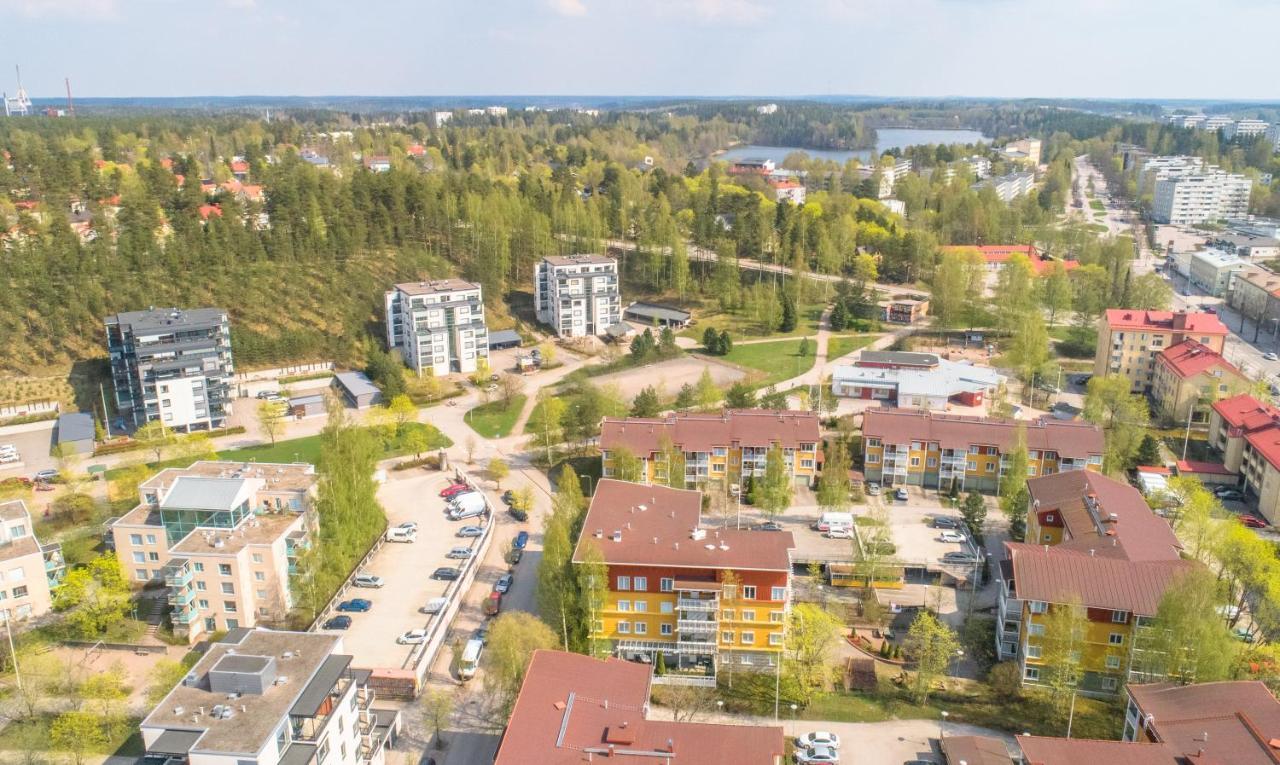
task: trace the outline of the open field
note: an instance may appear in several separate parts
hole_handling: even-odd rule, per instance
[[[508,403],[498,400],[483,404],[468,411],[465,418],[468,425],[484,438],[501,438],[510,434],[518,418],[526,400],[526,396],[521,394],[512,397]]]
[[[814,350],[814,341],[810,340],[810,353],[806,356],[798,355],[802,339],[793,339],[736,346],[722,359],[758,371],[763,374],[750,380],[762,388],[802,374],[811,369],[815,361]]]
[[[615,384],[625,398],[631,399],[645,387],[652,385],[658,389],[660,396],[673,397],[685,383],[695,386],[704,369],[708,370],[714,382],[721,387],[726,387],[747,376],[743,371],[713,359],[694,356],[685,356],[612,373],[595,378],[592,382],[597,385]],[[771,346],[776,344],[769,343],[764,345]]]

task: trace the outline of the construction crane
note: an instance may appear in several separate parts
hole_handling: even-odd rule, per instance
[[[5,113],[6,116],[26,116],[30,113],[31,101],[21,82],[20,66],[15,66],[17,77],[17,90],[15,96],[11,98],[7,96],[7,93],[3,94]]]
[[[75,112],[69,77],[65,79],[67,98],[67,116],[71,117],[75,117]]]

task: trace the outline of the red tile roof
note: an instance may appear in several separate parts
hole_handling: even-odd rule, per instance
[[[783,189],[798,188],[802,186],[800,182],[793,180],[772,180],[768,184],[776,189]]]
[[[204,204],[199,207],[198,210],[199,215],[202,220],[208,220],[211,216],[222,217],[222,209],[217,205]]]
[[[1249,432],[1245,437],[1247,442],[1273,467],[1280,471],[1280,427],[1273,427]]]
[[[412,144],[406,148],[406,153],[413,156],[421,156],[425,154],[425,147],[419,144]]]
[[[736,444],[746,446],[769,446],[775,442],[784,448],[796,448],[801,443],[816,443],[820,438],[819,422],[816,414],[810,412],[758,410],[726,410],[719,414],[678,414],[663,418],[605,418],[601,427],[600,448],[605,450],[624,446],[642,457],[659,450],[660,437],[665,433],[686,452],[709,451],[716,446],[728,447]]]
[[[1249,394],[1241,394],[1222,399],[1211,406],[1229,426],[1246,432],[1273,427],[1280,423],[1280,409],[1261,402]]]
[[[1053,262],[1060,262],[1067,271],[1077,268],[1081,264],[1077,261],[1073,260],[1056,261],[1044,258],[1039,249],[1032,245],[953,245],[941,247],[941,251],[945,253],[952,253],[969,250],[977,251],[988,264],[1002,264],[1007,262],[1013,255],[1018,254],[1026,256],[1030,262],[1032,269],[1039,275],[1043,275]]]
[[[1175,463],[1180,474],[1228,475],[1234,475],[1234,473],[1226,468],[1223,464],[1199,461],[1180,460]]]
[[[574,555],[574,561],[582,561],[589,545],[597,545],[609,565],[645,565],[676,568],[789,571],[791,566],[789,550],[795,547],[791,532],[764,532],[723,528],[700,529],[701,492],[635,483],[606,478],[599,481],[586,516]]]
[[[539,650],[534,652],[494,761],[495,765],[577,765],[594,758],[619,765],[659,765],[663,763],[698,765],[780,765],[785,754],[784,730],[778,726],[739,726],[648,720],[645,711],[649,702],[650,666],[611,658],[602,660],[560,651]]]
[[[1119,548],[1118,555],[1132,561],[1177,560],[1182,547],[1167,521],[1153,513],[1139,491],[1130,485],[1091,471],[1070,471],[1027,480],[1027,489],[1038,513],[1057,511],[1070,537],[1071,547],[1078,549],[1087,545],[1115,547],[1113,539]]]
[[[867,410],[864,415],[863,437],[877,437],[890,444],[900,444],[913,441],[938,442],[942,448],[966,449],[970,444],[995,446],[1006,452],[1015,446],[1019,429],[1025,428],[1027,449],[1058,452],[1062,457],[1078,459],[1101,455],[1103,451],[1103,435],[1101,429],[1091,423],[1058,421],[1050,418],[1028,421],[943,414],[913,409],[882,408]]]
[[[1163,744],[1101,740],[1019,736],[1017,742],[1021,748],[1026,765],[1079,765],[1084,762],[1093,765],[1192,765],[1186,762],[1171,748]],[[1218,764],[1197,762],[1193,765],[1217,765]]]
[[[1158,362],[1167,368],[1180,378],[1185,379],[1215,369],[1220,369],[1240,377],[1240,371],[1218,353],[1196,341],[1189,339],[1164,349],[1157,356]]]
[[[1178,331],[1203,335],[1227,335],[1229,330],[1215,314],[1160,311],[1150,311],[1138,309],[1108,309],[1105,313],[1107,324],[1113,330]]]
[[[1128,612],[1148,616],[1154,615],[1165,592],[1178,575],[1198,565],[1187,560],[1159,560],[1133,561],[1125,559],[1123,549],[1104,540],[1077,540],[1051,547],[1013,542],[1005,542],[1006,553],[1011,563],[1014,587],[1018,598],[1064,604],[1078,599],[1086,607]]]
[[[1168,683],[1130,685],[1127,690],[1143,716],[1151,715],[1148,727],[1157,739],[1179,753],[1190,755],[1203,750],[1206,759],[1190,761],[1241,765],[1276,765],[1280,751],[1269,743],[1280,736],[1280,704],[1263,683],[1256,681],[1233,681],[1182,686]]]
[[[247,161],[239,160],[231,162],[230,167],[233,173],[247,173],[250,169]]]

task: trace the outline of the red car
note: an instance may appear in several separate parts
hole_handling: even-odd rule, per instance
[[[454,483],[440,492],[440,496],[446,498],[451,497],[455,495],[469,490],[469,487],[465,484]]]
[[[1268,524],[1264,521],[1252,515],[1239,515],[1237,517],[1240,523],[1249,528],[1253,528],[1257,529],[1266,528]]]

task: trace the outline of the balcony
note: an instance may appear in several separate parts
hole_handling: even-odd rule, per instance
[[[187,587],[186,589],[174,590],[169,593],[167,601],[170,605],[180,608],[184,608],[191,604],[195,598],[195,592]]]
[[[172,620],[175,624],[184,625],[189,625],[197,620],[199,616],[197,609],[188,606],[187,608],[177,609],[172,613]]]
[[[684,635],[710,635],[714,633],[717,627],[717,622],[710,619],[703,620],[697,619],[677,619],[677,631]]]
[[[193,573],[192,569],[188,567],[185,559],[170,562],[164,569],[164,582],[166,586],[175,589],[179,589],[186,588],[191,582],[193,577]]]
[[[692,612],[714,612],[718,606],[715,598],[703,599],[679,598],[677,602],[677,609],[681,611]]]
[[[716,653],[716,643],[712,640],[681,639],[677,641],[677,647],[679,651],[686,653],[704,654],[713,655]]]

